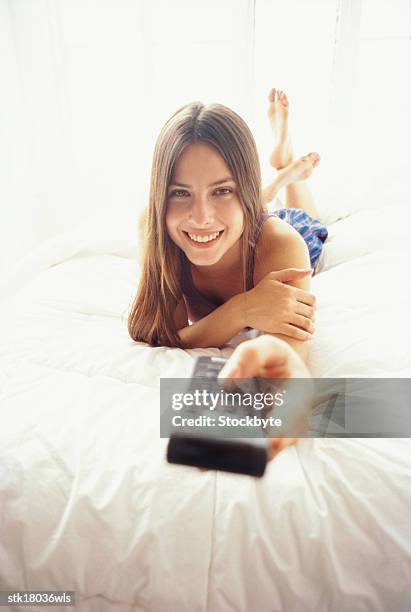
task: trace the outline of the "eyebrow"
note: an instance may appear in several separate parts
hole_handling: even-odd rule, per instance
[[[208,185],[209,187],[221,184],[228,181],[232,181],[235,182],[233,178],[234,177],[228,176],[226,177],[224,177]],[[192,187],[189,185],[177,182],[174,182],[170,184],[172,185],[185,187],[190,188]]]

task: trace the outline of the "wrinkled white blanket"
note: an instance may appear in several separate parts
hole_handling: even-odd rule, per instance
[[[408,439],[304,439],[271,462],[263,480],[172,465],[165,461],[166,440],[159,438],[159,377],[188,377],[196,354],[230,354],[233,348],[188,350],[153,348],[132,342],[127,333],[127,313],[138,281],[134,224],[129,219],[87,225],[49,241],[20,263],[1,286],[0,343],[0,589],[73,590],[77,592],[77,609],[86,612],[175,612],[226,611],[407,612],[411,595],[410,443]],[[316,377],[411,377],[409,314],[411,310],[409,215],[406,208],[388,215],[382,211],[363,210],[331,225],[320,272],[311,283],[317,297],[316,334],[311,344],[310,367]]]

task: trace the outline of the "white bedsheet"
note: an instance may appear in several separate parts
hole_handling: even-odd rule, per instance
[[[159,377],[188,377],[196,354],[230,354],[236,341],[224,349],[186,350],[148,347],[130,340],[126,325],[128,307],[134,295],[138,273],[133,224],[127,218],[115,223],[90,224],[51,240],[20,263],[1,284],[0,323],[1,428],[0,433],[0,590],[76,590],[78,611],[171,612],[229,611],[404,612],[411,610],[410,440],[406,439],[304,439],[271,462],[263,480],[170,465],[164,460],[167,440],[159,438]],[[311,346],[310,365],[315,377],[411,377],[409,314],[411,310],[409,213],[405,206],[388,215],[382,211],[361,211],[331,226],[320,273],[311,282],[317,298],[317,331]]]

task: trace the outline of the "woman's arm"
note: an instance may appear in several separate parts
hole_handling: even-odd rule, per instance
[[[210,314],[190,326],[188,325],[186,308],[183,300],[178,304],[175,314],[175,319],[180,339],[186,348],[198,348],[221,347],[246,326],[250,326],[277,337],[287,342],[306,363],[308,356],[307,340],[311,338],[310,332],[312,327],[311,320],[315,297],[308,293],[310,306],[294,300],[292,307],[284,303],[286,284],[309,292],[310,282],[308,274],[304,273],[304,269],[310,270],[310,260],[307,246],[304,240],[294,228],[280,219],[268,219],[262,230],[256,251],[254,275],[254,289],[234,296]],[[291,276],[293,280],[275,280],[272,276],[281,278],[282,272],[287,272],[287,277]],[[284,318],[284,312],[291,317],[289,325]]]
[[[175,322],[183,344],[186,348],[223,346],[230,338],[247,326],[255,329],[287,339],[292,347],[303,352],[300,346],[312,337],[313,326],[311,319],[314,313],[314,296],[307,291],[298,288],[297,279],[308,275],[312,271],[310,267],[304,269],[293,268],[271,271],[253,288],[248,291],[235,295],[209,315],[190,326],[187,325],[187,313],[183,300],[178,305],[175,312]],[[289,286],[296,283],[296,287]]]
[[[310,258],[307,244],[299,233],[288,223],[280,219],[270,218],[264,224],[256,247],[254,277],[254,286],[270,272],[292,267],[301,268],[310,268]],[[271,334],[288,343],[297,353],[307,365],[309,347],[308,343],[280,333]],[[311,280],[308,276],[293,279],[286,284],[309,291]]]
[[[219,378],[227,378],[236,379],[258,377],[270,379],[281,378],[311,378],[309,371],[297,353],[286,343],[270,334],[259,337],[242,343],[236,348],[219,374]],[[308,421],[311,410],[313,387],[305,387],[303,405],[298,406],[305,411],[298,418],[296,424],[303,433],[308,429]],[[273,458],[283,449],[297,443],[298,438],[282,438],[270,438],[270,446],[269,459]]]
[[[182,299],[175,310],[175,319],[179,336],[186,348],[198,348],[221,347],[241,330],[245,326],[243,321],[242,310],[240,306],[238,294],[231,298],[208,315],[191,325],[188,325],[187,313],[184,301]]]

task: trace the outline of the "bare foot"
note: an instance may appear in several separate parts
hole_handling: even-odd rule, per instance
[[[318,153],[312,152],[292,162],[287,166],[278,170],[277,174],[273,182],[265,188],[264,188],[262,193],[263,197],[263,202],[265,205],[273,200],[281,189],[292,183],[306,179],[311,175],[315,167],[317,167],[320,161],[320,157]]]
[[[286,95],[283,91],[272,88],[269,94],[268,99],[270,103],[267,112],[274,137],[274,147],[269,160],[271,165],[275,168],[280,169],[290,165],[293,160],[293,153],[291,141],[288,132],[288,112],[289,104]]]
[[[280,170],[277,175],[281,182],[282,187],[292,183],[307,179],[318,165],[320,161],[320,155],[314,151],[294,161],[288,166]]]

